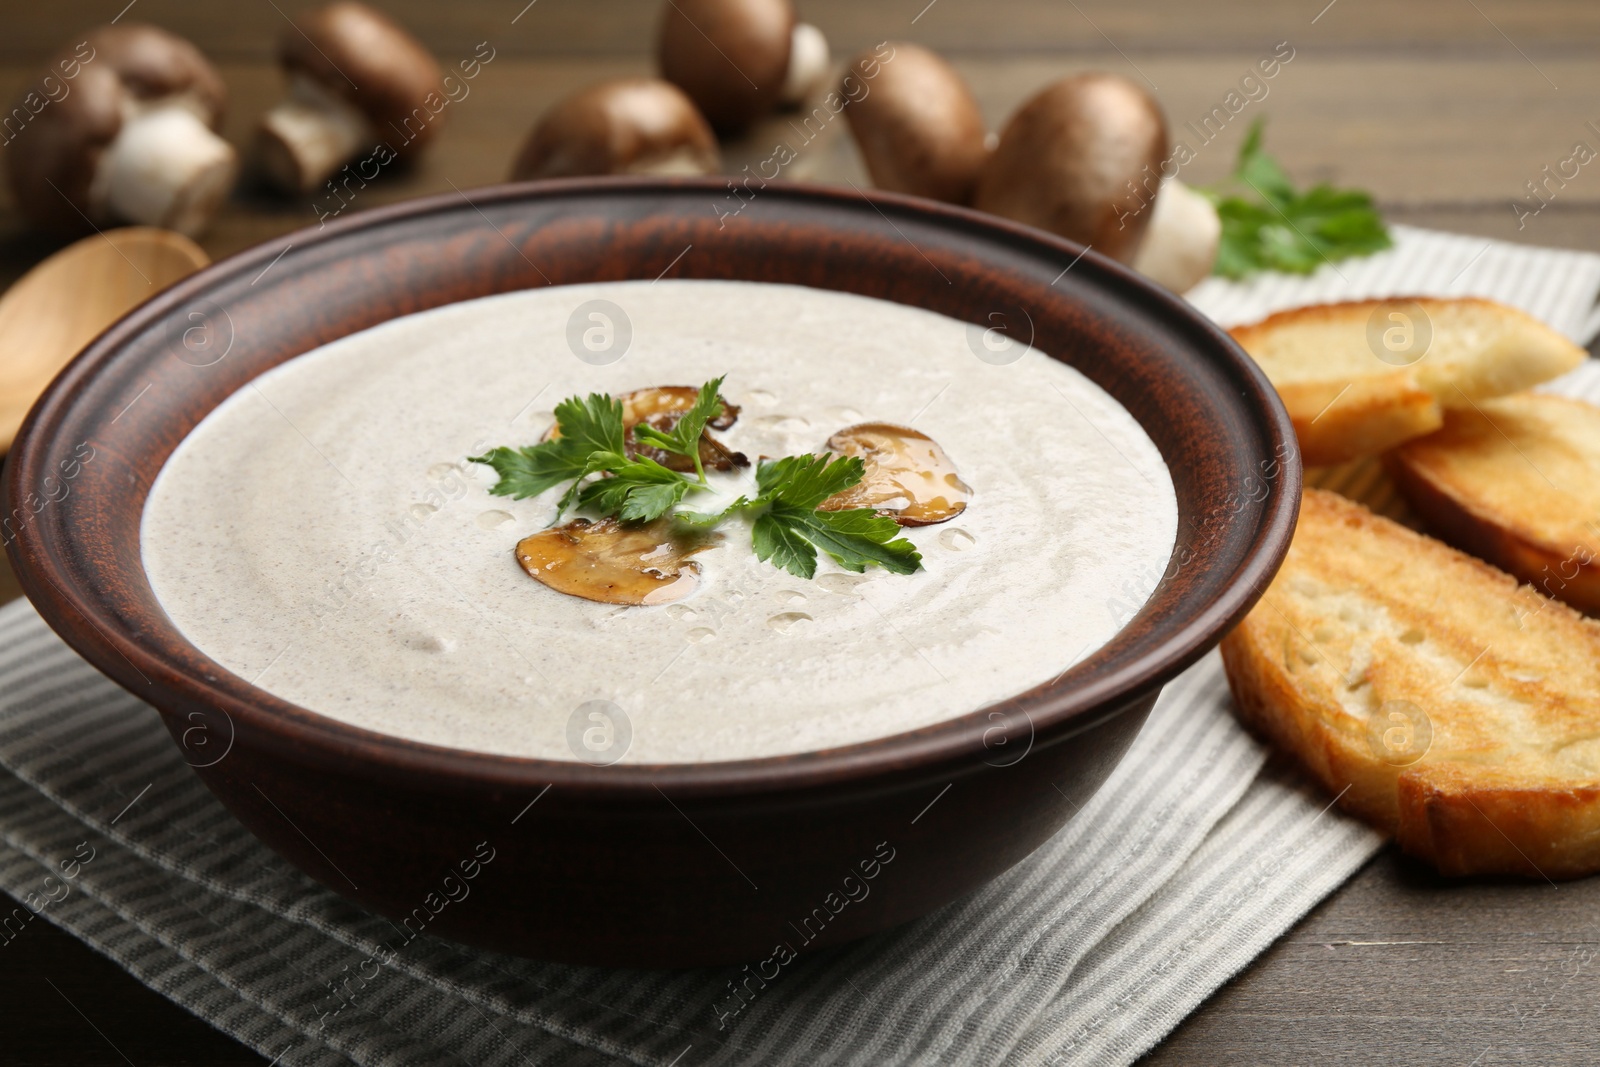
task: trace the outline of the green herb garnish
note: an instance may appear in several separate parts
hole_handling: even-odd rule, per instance
[[[718,513],[675,510],[686,494],[708,488],[698,449],[705,426],[721,412],[720,377],[702,385],[695,403],[668,432],[641,423],[632,428],[637,444],[694,459],[697,478],[676,472],[649,458],[627,456],[622,403],[602,394],[570,398],[555,407],[559,437],[521,448],[500,447],[468,460],[493,466],[500,478],[489,492],[522,500],[570,482],[558,505],[556,519],[575,505],[627,523],[648,522],[669,514],[675,522],[705,530],[741,516],[751,520],[752,547],[759,558],[804,579],[814,577],[819,549],[849,571],[861,572],[873,564],[902,575],[919,570],[922,560],[913,543],[899,536],[899,524],[871,509],[819,510],[821,503],[862,481],[866,468],[859,457],[803,455],[761,461],[756,472],[756,498],[742,496]]]
[[[741,511],[752,519],[752,545],[758,557],[807,580],[814,576],[819,548],[845,569],[858,573],[875,564],[895,573],[910,574],[920,568],[920,555],[910,541],[897,537],[901,527],[893,520],[870,509],[818,510],[818,506],[831,497],[861,482],[865,467],[859,457],[802,455],[761,462],[757,472],[758,496],[753,500],[742,498],[718,515],[679,515],[699,527],[712,526]]]
[[[1306,275],[1325,262],[1372,254],[1392,246],[1392,240],[1369,194],[1356,190],[1338,190],[1324,183],[1298,193],[1282,167],[1261,149],[1263,122],[1258,119],[1249,129],[1231,179],[1203,191],[1213,200],[1223,225],[1214,273],[1234,280],[1265,269]],[[1245,195],[1224,195],[1242,185]]]
[[[635,438],[638,443],[692,459],[700,485],[706,484],[700,452],[700,440],[707,424],[722,412],[723,406],[719,391],[725,376],[721,376],[703,385],[693,406],[683,414],[669,432],[663,432],[643,422],[634,427]]]
[[[557,519],[573,506],[590,506],[626,521],[648,521],[662,516],[687,493],[702,487],[648,458],[631,458],[626,455],[622,404],[606,394],[592,394],[586,398],[572,397],[555,406],[559,437],[521,448],[500,447],[468,461],[491,465],[501,477],[489,492],[522,500],[567,482],[572,483],[558,504]],[[599,481],[585,482],[592,475],[606,475]]]
[[[570,480],[579,479],[590,473],[590,456],[595,453],[622,454],[625,450],[621,403],[609,395],[592,393],[587,399],[570,397],[555,408],[560,437],[522,448],[499,447],[482,456],[469,457],[469,461],[489,464],[501,477],[490,493],[521,499],[534,496]]]
[[[592,508],[606,515],[613,515],[625,522],[645,522],[659,518],[677,504],[687,492],[702,488],[678,473],[648,458],[633,460],[616,453],[594,453],[588,473],[602,473],[607,476],[583,485],[577,496],[577,506]]]

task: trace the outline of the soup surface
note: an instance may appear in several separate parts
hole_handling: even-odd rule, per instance
[[[665,280],[556,287],[459,303],[389,322],[297,357],[237,391],[185,438],[156,479],[143,515],[142,556],[157,596],[182,633],[227,669],[281,697],[342,722],[410,740],[490,753],[600,763],[734,760],[816,750],[870,740],[957,717],[1050,680],[1109,640],[1155,589],[1174,545],[1177,501],[1163,458],[1132,416],[1079,373],[1033,350],[1007,352],[1001,338],[927,311],[842,293],[770,284]],[[534,444],[553,423],[553,405],[571,395],[699,383],[726,373],[723,395],[742,413],[718,438],[755,459],[816,451],[839,428],[865,421],[912,425],[940,443],[973,493],[966,511],[945,524],[904,529],[924,557],[917,574],[847,573],[824,556],[810,581],[756,559],[745,519],[729,521],[722,544],[695,557],[703,571],[695,593],[673,604],[624,608],[563,595],[529,578],[513,556],[518,540],[551,524],[560,489],[521,501],[489,494],[495,472],[465,459],[499,445]],[[723,499],[754,489],[749,472],[710,476]],[[685,502],[710,511],[716,502],[703,493]]]

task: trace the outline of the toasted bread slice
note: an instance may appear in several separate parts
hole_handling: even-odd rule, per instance
[[[1307,489],[1293,543],[1284,566],[1261,601],[1221,645],[1224,662],[1240,719],[1303,763],[1347,810],[1394,834],[1403,848],[1449,874],[1500,872],[1549,877],[1575,877],[1600,870],[1600,625],[1480,561],[1328,492]]]
[[[1281,312],[1258,323],[1233,329],[1230,333],[1262,367],[1282,397],[1294,423],[1305,463],[1315,465],[1338,463],[1379,452],[1440,428],[1445,410],[1523,390],[1573,369],[1585,358],[1584,350],[1532,317],[1516,309],[1481,298],[1439,299],[1417,297],[1320,305]]]
[[[1436,536],[1503,569],[1545,593],[1591,613],[1600,613],[1600,407],[1576,399],[1526,392],[1447,413],[1443,430],[1400,446],[1384,461],[1392,478],[1412,508]]]

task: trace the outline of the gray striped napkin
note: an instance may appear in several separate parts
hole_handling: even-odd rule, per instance
[[[71,931],[165,995],[281,1064],[656,1064],[1130,1063],[1365,862],[1383,841],[1280,767],[1232,719],[1219,661],[1213,653],[1171,685],[1115,775],[1054,840],[989,886],[927,918],[856,944],[803,957],[738,1013],[726,1010],[735,968],[658,972],[581,968],[528,961],[421,936],[381,967],[371,959],[395,929],[300,875],[243,830],[197,782],[152,711],[86,666],[22,602],[0,609],[0,886],[27,903],[0,933],[1,943],[39,916]],[[1208,281],[1190,299],[1226,324],[1305,302],[1394,293],[1481,293],[1518,305],[1585,341],[1600,283],[1600,255],[1544,251],[1401,228],[1394,251],[1303,278],[1268,278],[1242,285]]]

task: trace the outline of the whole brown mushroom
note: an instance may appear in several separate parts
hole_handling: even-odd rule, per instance
[[[557,102],[540,119],[521,148],[512,170],[512,180],[612,174],[695,175],[715,172],[720,164],[717,142],[707,122],[684,93],[669,82],[651,78],[622,78],[591,85]]]
[[[668,0],[659,36],[658,57],[662,77],[680,87],[718,131],[735,135],[782,103],[797,103],[818,86],[828,71],[829,55],[826,39],[814,26],[798,22],[790,0]]]
[[[982,166],[990,154],[983,117],[963,78],[937,54],[914,44],[895,41],[890,59],[881,61],[879,49],[864,51],[852,60],[849,68],[865,94],[854,97],[844,111],[873,183],[881,188],[961,204],[968,203]]]
[[[52,61],[38,87],[26,90],[16,107],[31,117],[17,130],[5,153],[11,187],[20,212],[38,227],[73,233],[116,220],[160,226],[192,236],[203,231],[232,187],[237,171],[237,153],[216,132],[224,115],[225,91],[218,73],[191,43],[153,26],[133,23],[100,28]]]
[[[269,180],[286,192],[305,192],[317,187],[361,152],[385,143],[400,159],[414,156],[437,136],[446,103],[443,74],[436,60],[419,41],[381,12],[354,0],[342,0],[300,15],[280,38],[279,60],[288,78],[288,96],[265,115],[257,133],[258,152]]]
[[[980,176],[973,203],[976,208],[1056,233],[1128,264],[1134,260],[1152,215],[1149,205],[1160,180],[1160,171],[1168,149],[1167,127],[1160,106],[1140,86],[1118,75],[1096,71],[1059,80],[1032,97],[1010,118]]]

